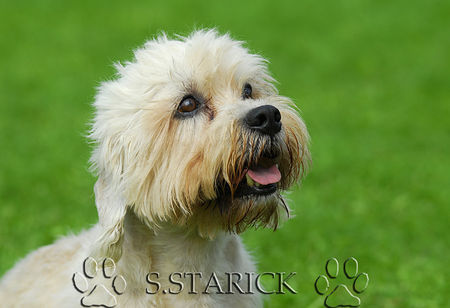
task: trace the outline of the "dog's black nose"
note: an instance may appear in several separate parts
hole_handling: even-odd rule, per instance
[[[248,127],[252,129],[260,132],[264,134],[273,135],[277,134],[281,129],[281,115],[278,109],[273,106],[269,105],[264,105],[250,110],[245,117],[244,120]]]

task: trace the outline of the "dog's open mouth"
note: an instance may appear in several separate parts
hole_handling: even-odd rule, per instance
[[[237,196],[250,195],[248,194],[259,195],[266,195],[274,193],[277,189],[277,184],[281,179],[281,174],[278,168],[278,165],[274,163],[274,161],[263,157],[257,165],[249,168],[244,171],[245,175],[243,179],[239,184],[236,192]]]
[[[278,151],[264,152],[255,163],[247,164],[242,173],[240,182],[239,183],[234,194],[235,197],[240,197],[252,195],[255,196],[263,196],[272,194],[276,192],[278,188],[278,184],[281,180],[282,176],[277,163],[279,155]]]
[[[242,171],[238,172],[240,175],[236,186],[234,186],[234,191],[232,191],[230,185],[223,180],[218,180],[217,183],[218,199],[224,201],[229,200],[229,198],[254,197],[267,196],[276,192],[280,187],[280,183],[282,180],[282,175],[279,169],[278,163],[280,160],[280,152],[276,147],[272,147],[260,154],[258,158],[251,158],[240,167]]]

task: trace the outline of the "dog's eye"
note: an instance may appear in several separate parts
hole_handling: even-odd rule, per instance
[[[178,112],[183,113],[189,113],[194,111],[198,108],[200,104],[199,103],[195,98],[191,96],[188,96],[183,99],[178,107]]]
[[[252,98],[252,88],[250,84],[246,83],[244,86],[242,93],[242,95],[243,99],[247,99]]]

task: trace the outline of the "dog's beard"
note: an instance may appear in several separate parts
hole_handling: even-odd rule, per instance
[[[289,210],[285,202],[279,192],[276,192],[267,196],[247,196],[231,199],[229,201],[217,200],[216,206],[218,207],[221,219],[221,225],[223,229],[232,232],[240,233],[250,227],[268,227],[276,229],[281,218],[282,217],[289,217]]]

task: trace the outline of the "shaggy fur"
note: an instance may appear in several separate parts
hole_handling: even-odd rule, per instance
[[[259,294],[188,294],[184,292],[177,295],[146,294],[145,289],[150,286],[145,277],[150,272],[160,272],[162,289],[170,287],[167,277],[173,272],[202,272],[205,278],[212,273],[256,271],[254,264],[237,234],[252,226],[277,227],[279,221],[289,210],[280,192],[297,182],[302,175],[309,160],[307,130],[290,100],[279,95],[267,70],[265,59],[251,53],[238,42],[212,31],[196,31],[187,38],[169,39],[164,35],[148,42],[135,52],[135,60],[116,66],[118,74],[117,79],[101,83],[94,104],[96,111],[89,137],[95,146],[91,159],[92,167],[98,178],[95,191],[99,220],[97,225],[77,236],[69,236],[30,254],[5,275],[0,283],[0,302],[3,307],[79,307],[82,295],[76,291],[71,282],[73,273],[80,272],[84,258],[91,256],[100,262],[107,257],[117,262],[117,273],[126,278],[127,288],[123,295],[117,296],[118,307],[254,307],[263,305]],[[258,164],[268,152],[274,154],[273,162],[277,164],[282,176],[274,193],[263,196],[248,195],[240,197],[236,195],[250,165]],[[250,110],[262,105],[272,105],[280,111],[282,128],[275,136],[269,136],[255,132],[245,127],[242,120]],[[194,96],[201,105],[194,116],[182,118],[177,111],[180,103],[188,95]],[[253,90],[251,98],[243,99],[242,92],[245,84],[250,84]],[[200,290],[206,285],[207,280],[197,281]],[[220,282],[225,279],[223,275],[219,275]],[[106,286],[111,281],[102,281]]]

